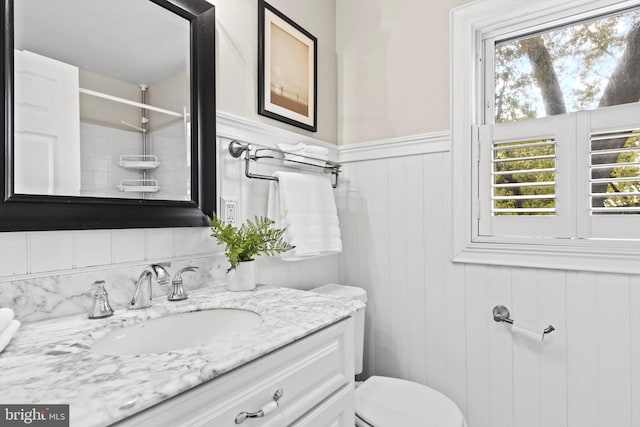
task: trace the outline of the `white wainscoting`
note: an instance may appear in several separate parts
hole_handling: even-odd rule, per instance
[[[361,159],[351,157],[345,167],[346,184],[338,192],[345,251],[340,259],[340,282],[364,287],[368,293],[365,373],[396,376],[424,383],[447,394],[463,409],[470,427],[640,427],[640,276],[450,263],[452,220],[451,183],[451,152],[427,150],[429,138],[416,138],[414,152],[425,153],[396,158],[380,151],[382,159],[374,160],[370,149]],[[507,325],[493,322],[491,311],[495,304],[507,305],[514,319],[543,328],[552,323],[556,329],[540,346],[512,336]]]

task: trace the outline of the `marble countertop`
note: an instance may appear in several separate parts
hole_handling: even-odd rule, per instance
[[[141,310],[116,309],[114,316],[105,319],[89,320],[85,314],[32,323],[23,326],[0,357],[0,404],[70,404],[70,426],[92,427],[108,425],[132,415],[244,364],[347,317],[364,306],[361,302],[292,289],[261,286],[250,292],[228,292],[224,287],[208,288],[192,291],[187,300],[176,302],[156,299],[152,307]],[[264,321],[242,335],[224,339],[211,346],[134,356],[111,356],[94,353],[90,348],[93,342],[113,329],[176,313],[210,309],[212,308],[234,308],[250,310],[260,314]]]

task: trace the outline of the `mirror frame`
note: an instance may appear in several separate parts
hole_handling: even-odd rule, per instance
[[[14,194],[13,170],[14,116],[14,43],[13,0],[0,0],[0,37],[0,67],[3,73],[0,86],[4,99],[0,113],[0,119],[4,127],[4,146],[0,153],[0,184],[2,188],[2,198],[0,202],[0,231],[24,231],[90,229],[107,229],[208,226],[206,215],[210,215],[216,208],[216,134],[215,51],[215,7],[204,0],[148,0],[190,21],[191,115],[191,164],[198,167],[191,167],[191,200],[187,201],[61,196]]]

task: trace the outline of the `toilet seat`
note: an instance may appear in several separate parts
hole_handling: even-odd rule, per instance
[[[463,415],[454,402],[449,399],[442,394],[426,386],[414,382],[393,378],[377,376],[372,376],[359,386],[355,391],[355,409],[357,421],[356,425],[382,427],[414,426],[419,427],[462,427],[466,425]]]

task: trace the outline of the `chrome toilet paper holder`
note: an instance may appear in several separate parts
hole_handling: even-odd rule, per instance
[[[502,305],[498,305],[493,308],[493,318],[495,322],[503,322],[513,324],[514,322],[510,317],[510,312],[508,308]],[[544,329],[543,334],[545,335],[551,333],[556,329],[551,325]]]

